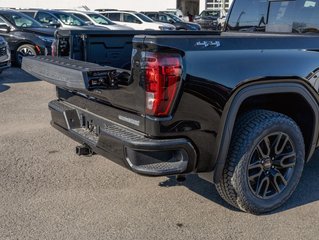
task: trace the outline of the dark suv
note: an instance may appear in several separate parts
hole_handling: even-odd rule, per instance
[[[224,24],[226,17],[226,11],[222,10],[203,10],[200,15],[195,17],[194,22],[199,23],[197,24],[201,25],[202,29],[207,30],[221,30]]]
[[[54,29],[47,28],[42,25],[30,17],[22,13],[12,10],[0,10],[0,35],[8,42],[12,55],[12,59],[19,67],[21,64],[23,56],[46,55],[51,52],[51,45],[54,39]]]
[[[174,25],[176,28],[176,30],[191,30],[195,31],[197,30],[201,30],[201,26],[199,24],[195,23],[185,22],[173,14],[162,12],[141,12],[146,15],[155,21],[159,22],[168,23]]]

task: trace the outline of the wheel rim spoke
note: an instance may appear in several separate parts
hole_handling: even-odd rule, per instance
[[[271,152],[270,142],[268,137],[265,137],[262,142],[263,143],[264,143],[263,145],[259,144],[257,147],[259,153],[262,158],[266,158],[269,157],[269,156]]]
[[[284,183],[284,186],[287,186],[288,182],[287,181],[284,177],[280,172],[278,172],[275,177],[277,184],[279,180],[283,185]]]
[[[277,137],[275,141],[274,151],[276,155],[281,154],[286,146],[289,140],[289,137],[287,135],[280,133]]]
[[[296,154],[295,152],[292,152],[288,153],[282,154],[278,156],[277,156],[273,163],[277,168],[282,168],[282,169],[286,168],[290,168],[295,166],[296,160]]]
[[[259,186],[257,188],[257,194],[260,196],[265,197],[267,194],[269,188],[270,182],[270,181],[269,177],[264,177],[264,178],[260,180]]]
[[[26,56],[34,56],[33,52],[29,49],[25,48],[22,48],[19,52],[21,56],[21,57]]]
[[[287,181],[280,171],[276,170],[272,173],[271,185],[272,184],[276,192],[279,193],[283,190],[282,189],[286,187],[288,183]]]
[[[258,177],[260,177],[263,172],[263,165],[259,162],[255,162],[257,163],[250,164],[248,168],[250,172],[254,172],[251,174],[250,173],[249,180],[253,180]]]

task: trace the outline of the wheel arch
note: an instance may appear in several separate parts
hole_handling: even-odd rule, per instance
[[[33,42],[29,40],[24,39],[24,40],[17,43],[15,48],[14,51],[18,51],[16,50],[23,45],[27,45],[26,44],[35,46],[37,45]]]
[[[24,39],[16,43],[13,49],[11,49],[11,53],[15,56],[13,57],[16,57],[16,53],[19,47],[20,47],[27,44],[35,46],[37,45],[33,42],[29,40]]]
[[[216,164],[214,168],[213,182],[218,183],[221,178],[224,167],[226,162],[227,154],[229,150],[232,135],[236,120],[241,113],[248,111],[251,107],[246,107],[245,103],[251,103],[250,99],[263,98],[276,96],[281,97],[289,95],[297,97],[304,100],[304,102],[311,111],[312,118],[312,123],[311,130],[312,134],[310,138],[307,142],[309,146],[306,146],[306,160],[309,160],[315,150],[317,143],[318,129],[317,123],[319,119],[319,108],[315,96],[315,92],[312,87],[305,83],[305,80],[299,79],[283,79],[269,80],[266,81],[261,81],[249,83],[235,90],[225,107],[222,117],[222,123],[225,123],[219,128],[221,129],[217,139]],[[258,106],[263,107],[263,105],[259,103],[252,105],[247,105],[255,107],[254,109],[258,108]],[[291,115],[281,111],[277,111],[287,115],[293,118]],[[305,129],[301,129],[304,135]],[[276,111],[276,109],[267,109],[270,110]],[[297,123],[300,128],[298,122],[294,119]]]
[[[21,46],[26,45],[30,45],[34,46],[35,50],[37,54],[41,54],[41,50],[39,51],[37,47],[39,46],[33,42],[29,40],[24,39],[24,40],[17,43],[14,49],[13,48],[11,52],[12,54],[12,58],[13,62],[19,66],[17,54],[18,54],[18,50]]]
[[[11,49],[11,54],[15,54],[18,48],[23,45],[26,44],[33,44],[33,45],[35,44],[30,41],[25,39],[24,39],[20,41],[15,43],[14,44],[11,48],[10,51]]]

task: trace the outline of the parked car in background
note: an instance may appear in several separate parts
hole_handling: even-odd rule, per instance
[[[83,21],[77,17],[70,13],[58,10],[53,10],[33,9],[24,9],[19,11],[33,18],[42,24],[49,27],[57,28],[74,29],[81,30],[86,30],[95,28],[99,28],[100,27],[93,26]]]
[[[133,30],[133,28],[126,26],[120,25],[113,22],[109,19],[101,14],[97,12],[79,11],[73,10],[69,10],[65,12],[67,12],[72,14],[80,19],[85,22],[89,22],[93,25],[106,28],[110,30]]]
[[[226,18],[226,11],[222,10],[203,10],[200,15],[195,17],[194,22],[200,24],[203,30],[221,30],[225,22]]]
[[[9,46],[8,44],[3,37],[0,37],[0,72],[1,74],[3,70],[10,67],[11,64],[10,59],[11,56]],[[3,29],[5,30],[5,28],[4,28],[1,27],[5,25],[2,25],[0,23],[0,31],[1,33]]]
[[[107,11],[105,12],[101,12],[101,14],[107,17],[113,21],[114,22],[118,24],[130,27],[136,30],[175,30],[176,28],[171,24],[154,22],[152,19],[141,13],[136,12],[124,11]]]
[[[13,62],[20,66],[23,58],[25,56],[46,55],[51,52],[51,45],[54,39],[54,35],[55,29],[45,27],[38,22],[32,18],[20,12],[12,10],[0,10],[0,34],[8,43],[11,51],[12,57]]]
[[[172,14],[163,12],[141,12],[144,14],[149,17],[153,20],[159,22],[167,23],[171,24],[175,26],[176,30],[192,30],[196,31],[197,30],[201,30],[201,26],[200,25],[195,23],[185,22],[176,16]]]
[[[118,11],[118,9],[103,9],[99,8],[101,9],[96,9],[93,11],[100,12],[113,11]]]
[[[188,16],[184,16],[183,12],[179,9],[168,8],[167,10],[161,11],[163,12],[172,14],[176,16],[182,20],[184,21],[188,21]]]

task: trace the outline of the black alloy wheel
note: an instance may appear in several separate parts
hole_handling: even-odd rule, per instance
[[[288,135],[282,132],[278,132],[266,136],[259,142],[253,151],[253,155],[251,157],[248,168],[248,180],[251,191],[258,197],[262,199],[268,199],[274,197],[279,194],[285,189],[289,182],[293,173],[296,162],[296,154],[293,143]]]
[[[226,162],[221,180],[216,184],[216,188],[222,198],[231,205],[244,211],[254,214],[260,214],[272,211],[286,202],[295,190],[301,177],[304,165],[305,151],[305,146],[302,133],[299,127],[295,121],[289,117],[280,113],[264,110],[253,110],[242,115],[236,121]]]

